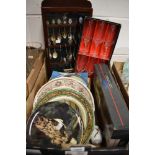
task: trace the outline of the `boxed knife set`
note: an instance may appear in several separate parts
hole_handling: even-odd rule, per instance
[[[117,86],[115,81],[107,65],[103,63],[104,64],[96,64],[95,67],[94,84],[96,97],[98,97],[96,101],[98,102],[98,107],[102,114],[102,116],[101,116],[104,123],[106,139],[108,141],[111,139],[117,139],[122,141],[123,140],[127,142],[128,142],[129,130],[129,114],[127,106],[125,101],[118,87]]]
[[[93,9],[90,1],[84,0],[43,0],[41,7],[44,33],[45,49],[46,74],[48,81],[44,84],[36,86],[38,88],[32,103],[27,113],[31,113],[27,120],[27,129],[26,133],[27,137],[27,152],[32,150],[37,151],[42,155],[57,154],[87,154],[120,155],[128,155],[129,153],[128,147],[129,125],[129,112],[113,74],[109,66],[110,62],[119,34],[121,28],[120,24],[99,19],[92,18]]]

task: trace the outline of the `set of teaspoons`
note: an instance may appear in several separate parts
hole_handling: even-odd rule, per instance
[[[77,23],[82,26],[83,22],[83,17],[79,17],[79,19],[78,20],[74,18],[75,19],[69,18],[68,20],[67,16],[63,16],[62,19],[62,21],[60,18],[56,19],[50,19],[50,20],[46,22],[49,27],[48,32],[49,36],[48,37],[48,44],[49,46],[54,45],[65,42],[66,44],[66,40],[69,45],[72,45],[73,41],[76,43],[75,34],[74,36],[76,29],[76,27]]]
[[[64,64],[69,64],[70,62],[70,67],[72,67],[72,61],[75,61],[76,54],[75,49],[76,51],[76,47],[66,46],[62,47],[60,44],[59,47],[51,49],[50,48],[48,52],[49,58],[49,59],[54,61],[55,59],[55,61],[60,60],[58,61]]]
[[[69,67],[73,67],[72,63],[75,62],[75,59],[77,51],[77,46],[78,46],[81,35],[81,31],[83,24],[83,20],[85,19],[81,16],[77,18],[78,17],[67,17],[67,15],[59,16],[61,17],[56,17],[51,15],[46,22],[48,34],[48,58],[51,62],[60,62],[64,64],[70,64]],[[79,29],[80,30],[79,33],[78,32]]]

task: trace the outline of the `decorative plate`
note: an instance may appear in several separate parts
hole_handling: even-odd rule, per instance
[[[69,88],[73,89],[82,94],[87,100],[95,112],[94,99],[91,92],[90,91],[88,87],[83,84],[83,83],[78,80],[74,79],[76,78],[66,77],[59,77],[61,78],[56,78],[52,80],[51,80],[41,87],[37,93],[34,100],[33,107],[34,108],[38,100],[39,100],[46,94],[50,91],[55,90],[53,89],[57,89],[61,87],[62,89],[62,87]]]
[[[78,114],[82,120],[84,127],[85,130],[87,126],[87,120],[88,118],[85,107],[76,99],[71,96],[60,95],[55,97],[54,97],[49,100],[48,102],[52,102],[56,101],[63,102],[67,104],[73,108]]]
[[[90,106],[90,104],[82,94],[77,92],[77,91],[70,89],[66,89],[62,88],[64,89],[56,89],[52,91],[47,93],[48,94],[44,94],[46,95],[38,101],[35,108],[36,109],[50,100],[55,97],[63,95],[66,96],[72,97],[79,101],[81,104],[82,105],[85,107],[86,111],[85,113],[86,113],[88,118],[87,121],[87,126],[85,130],[84,131],[83,138],[82,136],[81,143],[83,144],[88,142],[89,140],[94,127],[95,118],[94,117],[94,112],[92,108],[92,106]]]
[[[87,86],[88,84],[88,73],[87,72],[75,73],[67,73],[63,72],[53,71],[51,76],[50,79],[50,80],[55,78],[64,77],[70,77],[75,78]]]
[[[48,146],[52,146],[65,147],[71,144],[73,145],[81,143],[81,141],[83,134],[83,127],[78,115],[74,109],[66,103],[62,102],[54,101],[56,102],[49,102],[45,104],[40,106],[31,116],[28,121],[27,128],[27,139],[29,143],[34,145],[35,146],[40,146],[40,147],[45,145]]]

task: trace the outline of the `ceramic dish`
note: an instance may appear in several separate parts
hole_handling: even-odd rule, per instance
[[[52,75],[50,79],[52,79],[62,77],[70,77],[74,78],[78,80],[87,86],[88,82],[88,73],[84,72],[85,73],[67,73],[54,71],[53,70]]]
[[[33,113],[28,121],[27,128],[27,138],[29,142],[30,143],[34,145],[41,146],[46,144],[47,146],[51,145],[60,147],[64,147],[70,144],[74,145],[77,144],[81,143],[81,141],[83,134],[83,127],[80,120],[78,115],[74,109],[66,103],[62,102],[54,101],[56,102],[49,102],[41,106]]]
[[[87,126],[84,132],[83,136],[81,140],[81,143],[84,144],[88,142],[89,140],[94,127],[95,118],[94,117],[94,113],[92,107],[91,108],[90,104],[83,95],[74,90],[70,89],[56,89],[52,91],[47,93],[46,95],[37,102],[35,109],[36,109],[50,100],[54,97],[56,97],[62,95],[67,96],[71,96],[76,99],[85,107],[88,119],[87,122]]]
[[[82,120],[84,125],[84,129],[86,129],[87,125],[87,120],[88,118],[86,110],[83,104],[81,104],[79,100],[78,100],[72,96],[69,96],[61,94],[59,96],[55,96],[51,98],[50,97],[50,101],[49,99],[48,102],[57,101],[62,101],[69,104],[71,106],[78,112],[81,117]],[[66,89],[66,87],[59,87],[61,88],[54,89],[52,90],[57,90]],[[73,91],[75,91],[74,89]],[[35,105],[37,105],[36,103]],[[35,107],[34,108],[35,110]]]
[[[87,100],[95,112],[94,99],[91,92],[90,91],[88,87],[83,84],[83,83],[78,80],[74,79],[76,78],[66,77],[59,77],[61,78],[56,78],[52,80],[51,80],[41,87],[37,93],[34,100],[33,107],[34,108],[38,100],[39,100],[46,94],[50,91],[55,90],[53,89],[57,89],[61,87],[64,87],[73,89],[82,94]]]
[[[87,126],[87,118],[88,120],[86,110],[84,106],[76,99],[71,96],[59,95],[59,96],[51,98],[48,102],[52,102],[56,101],[63,102],[67,104],[73,108],[77,112],[80,117],[81,115],[81,117],[84,127],[85,130]]]

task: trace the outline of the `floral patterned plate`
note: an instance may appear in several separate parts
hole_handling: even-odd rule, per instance
[[[59,77],[61,78],[56,78],[52,80],[51,80],[41,87],[37,93],[34,100],[33,104],[33,108],[35,108],[35,106],[38,101],[39,100],[46,94],[50,91],[55,90],[53,89],[63,88],[61,87],[73,89],[75,90],[84,96],[89,103],[95,112],[94,99],[92,95],[92,94],[87,86],[78,80],[74,79],[76,78],[66,77]]]
[[[85,107],[85,112],[87,115],[87,125],[81,140],[81,144],[84,144],[88,142],[90,138],[92,132],[94,128],[94,124],[95,120],[94,116],[94,112],[91,105],[90,104],[87,100],[82,94],[77,92],[78,91],[76,91],[72,89],[62,88],[60,89],[56,89],[52,91],[50,91],[43,96],[37,103],[34,109],[34,110],[41,106],[41,105],[45,104],[53,98],[56,97],[63,96],[61,95],[72,97],[79,101],[80,104]],[[78,106],[79,108],[79,105]]]

